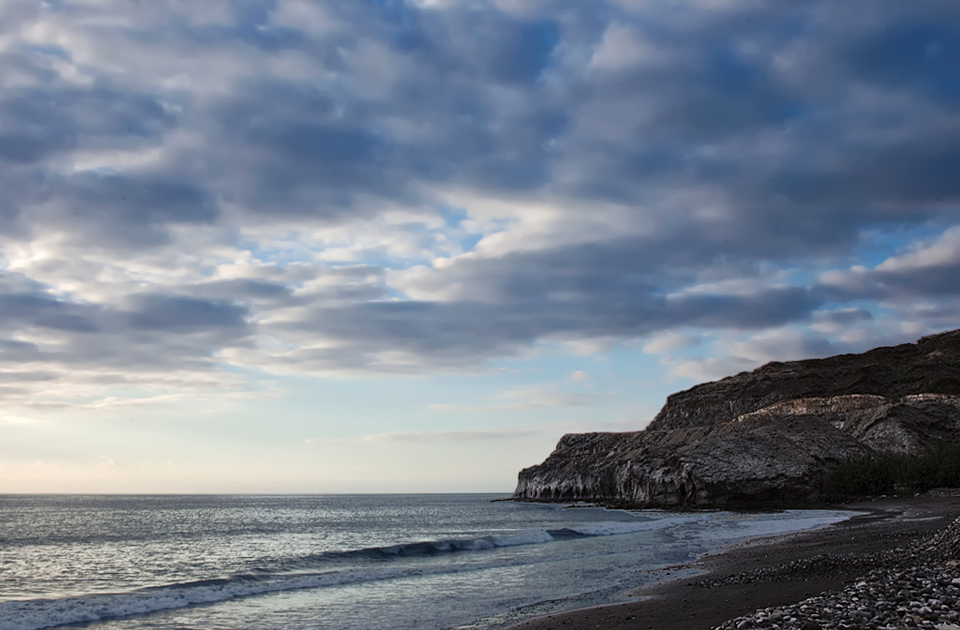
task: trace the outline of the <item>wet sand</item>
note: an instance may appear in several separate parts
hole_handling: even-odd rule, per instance
[[[682,568],[703,570],[704,574],[676,579],[670,578],[679,568],[654,572],[664,580],[625,595],[643,599],[543,616],[511,626],[510,630],[581,630],[601,628],[605,630],[709,630],[728,620],[761,608],[795,603],[822,592],[839,590],[869,572],[876,561],[874,555],[939,531],[960,517],[960,496],[925,496],[908,498],[896,498],[836,507],[867,512],[844,522],[813,531],[756,539],[704,557]]]

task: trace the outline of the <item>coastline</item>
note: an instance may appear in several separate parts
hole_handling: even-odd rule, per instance
[[[933,496],[929,493],[920,497],[893,498],[836,506],[865,513],[839,523],[814,530],[762,537],[741,542],[681,566],[659,570],[662,580],[625,594],[629,601],[547,615],[509,626],[509,630],[576,630],[598,628],[609,630],[667,629],[672,630],[710,630],[729,620],[762,608],[792,604],[823,592],[840,590],[873,569],[871,555],[909,543],[942,530],[960,516],[960,496]],[[684,576],[677,579],[670,576],[681,571]]]

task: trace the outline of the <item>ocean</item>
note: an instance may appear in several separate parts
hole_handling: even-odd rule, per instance
[[[424,495],[210,496],[158,496],[0,495],[0,630],[35,630],[72,624],[93,630],[249,630],[393,630],[494,629],[539,614],[615,601],[626,591],[657,578],[646,570],[680,564],[739,539],[817,527],[849,518],[850,512],[813,510],[768,513],[627,511],[578,506],[490,502],[505,495]]]

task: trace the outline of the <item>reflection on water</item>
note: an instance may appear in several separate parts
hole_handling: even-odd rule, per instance
[[[534,614],[609,601],[653,577],[639,570],[680,563],[738,538],[819,526],[846,518],[848,513],[829,511],[798,511],[770,514],[631,512],[489,501],[499,495],[365,495],[273,497],[229,496],[78,497],[0,496],[0,630],[29,630],[85,621],[98,630],[149,628],[335,629],[340,630],[490,628]]]

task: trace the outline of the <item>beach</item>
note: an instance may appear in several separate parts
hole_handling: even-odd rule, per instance
[[[512,626],[510,630],[582,630],[597,628],[608,630],[706,630],[761,609],[790,605],[826,592],[837,592],[856,583],[876,569],[882,569],[897,549],[908,548],[935,535],[960,517],[960,497],[953,492],[933,492],[923,496],[885,499],[841,506],[845,509],[863,511],[862,515],[817,530],[760,538],[733,545],[718,553],[710,554],[688,564],[658,571],[661,581],[625,594],[635,600],[543,616]],[[766,627],[755,618],[732,627]],[[691,577],[691,568],[699,571]],[[682,574],[677,580],[670,577]]]

